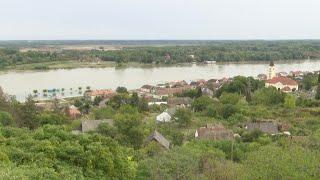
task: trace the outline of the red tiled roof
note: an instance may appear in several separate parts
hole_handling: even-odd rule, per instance
[[[191,89],[191,86],[188,85],[186,86],[174,88],[158,88],[156,94],[159,95],[172,95],[178,93],[182,93],[184,91]]]
[[[89,96],[104,96],[113,95],[116,93],[112,90],[108,89],[103,89],[105,90],[96,90],[89,92]]]
[[[289,78],[285,77],[275,77],[266,81],[267,83],[272,84],[280,83],[284,85],[288,85],[295,86],[299,84],[295,81]]]

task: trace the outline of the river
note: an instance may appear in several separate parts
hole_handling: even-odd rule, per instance
[[[64,88],[66,96],[74,96],[77,92],[78,87],[82,87],[84,89],[89,86],[93,89],[109,88],[114,89],[119,86],[124,86],[130,89],[138,88],[145,84],[150,84],[154,85],[160,83],[176,80],[184,80],[188,81],[198,79],[206,79],[227,77],[231,77],[239,75],[248,76],[255,76],[261,73],[266,73],[268,66],[268,62],[262,63],[228,63],[208,65],[189,65],[164,67],[142,68],[133,68],[133,67],[121,69],[111,68],[81,68],[68,70],[63,69],[44,71],[18,71],[0,72],[0,85],[7,94],[14,95],[20,101],[22,101],[36,89],[40,92],[44,89],[59,89]],[[295,70],[308,71],[313,71],[320,70],[320,60],[305,60],[303,61],[296,61],[276,62],[276,69],[278,72],[283,71],[287,72]],[[73,91],[69,89],[73,87]]]

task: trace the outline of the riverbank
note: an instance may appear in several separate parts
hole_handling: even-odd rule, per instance
[[[181,66],[185,66],[192,65],[192,63],[186,63],[164,64],[146,64],[135,62],[131,62],[119,64],[115,62],[110,61],[90,62],[86,62],[74,61],[71,60],[67,61],[58,61],[46,62],[38,63],[22,64],[18,65],[8,66],[2,69],[0,69],[0,71],[6,72],[11,71],[43,71],[50,70],[67,69],[88,68],[106,68],[110,67],[119,68],[147,68],[160,67]]]
[[[95,62],[83,61],[67,60],[62,61],[57,61],[37,63],[24,64],[8,66],[0,70],[0,72],[19,71],[42,71],[51,70],[66,69],[89,68],[119,68],[117,69],[126,68],[151,68],[170,67],[191,66],[196,62],[190,63],[184,63],[162,64],[147,64],[135,62],[131,62],[119,64],[115,62],[111,61],[103,61]],[[217,62],[213,64],[208,64],[209,65],[213,65],[218,64],[216,65],[239,64],[265,64],[270,62],[268,61],[230,61],[226,62]],[[294,63],[298,63],[308,61],[307,60],[300,60],[286,60],[276,61],[275,63],[279,64]],[[196,63],[198,65],[208,65],[203,63]],[[315,61],[314,59],[310,61]]]

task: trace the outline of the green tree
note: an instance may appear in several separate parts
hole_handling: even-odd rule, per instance
[[[119,93],[128,93],[127,88],[123,87],[117,87],[116,92]]]
[[[190,125],[192,118],[192,113],[189,109],[185,108],[179,108],[175,113],[174,115],[175,119],[175,120],[180,126],[184,127],[188,127]]]
[[[202,96],[194,100],[194,102],[192,104],[192,108],[196,111],[202,111],[206,109],[206,107],[213,103],[213,100],[207,96]]]
[[[143,143],[144,137],[143,125],[142,122],[140,114],[138,112],[137,108],[133,107],[129,105],[124,105],[126,106],[122,106],[119,110],[119,112],[115,117],[115,125],[118,131],[121,135],[119,141],[126,145],[130,145],[136,149],[141,147]]]
[[[0,111],[0,125],[4,126],[8,126],[13,124],[14,123],[12,115],[9,113],[4,111]]]
[[[254,93],[252,98],[252,102],[255,104],[270,105],[276,105],[284,102],[284,100],[285,94],[282,92],[277,90],[276,88],[272,87],[267,87],[269,88],[264,88],[260,89],[255,92]]]
[[[221,96],[220,97],[220,102],[224,104],[232,104],[234,105],[238,103],[241,98],[239,94],[233,93],[229,93],[223,92]]]
[[[36,118],[39,113],[39,112],[31,95],[28,98],[27,96],[26,102],[22,105],[21,105],[19,110],[18,111],[18,119],[16,119],[16,122],[19,127],[27,127],[31,129],[34,129],[38,127],[39,125],[39,123]]]

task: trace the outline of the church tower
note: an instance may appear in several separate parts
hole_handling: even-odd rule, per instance
[[[275,77],[276,77],[276,75],[275,66],[273,61],[270,61],[269,67],[267,75],[267,79],[271,79]]]

